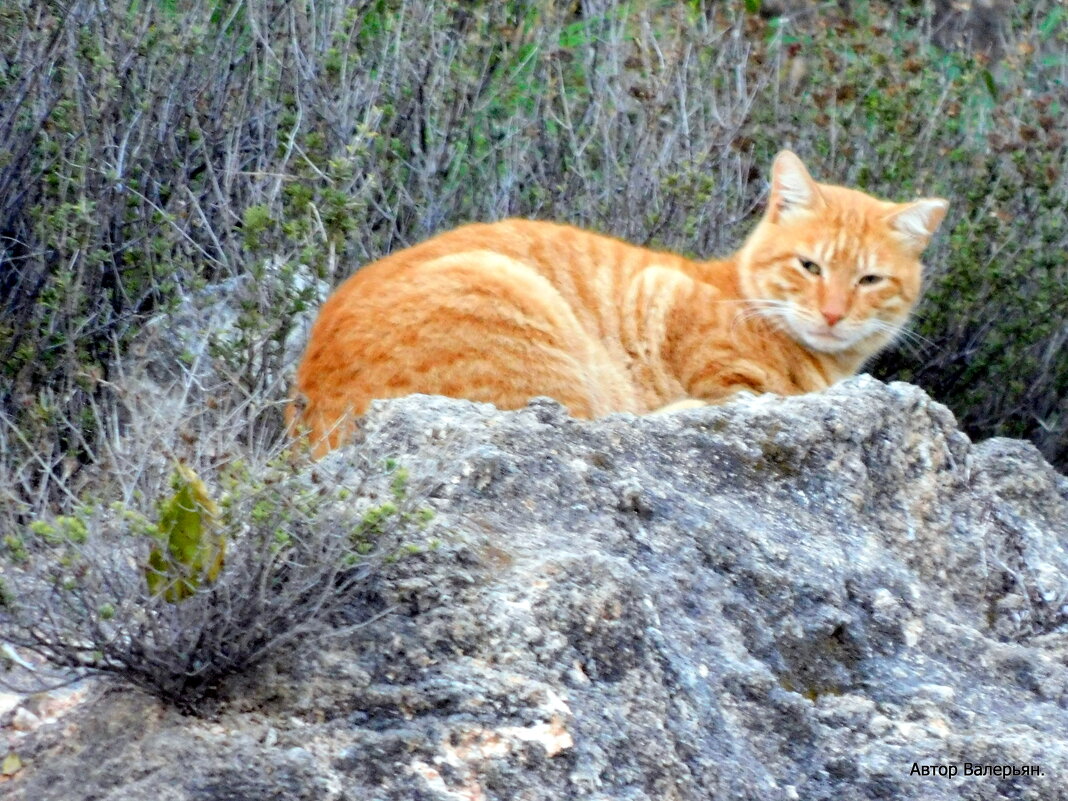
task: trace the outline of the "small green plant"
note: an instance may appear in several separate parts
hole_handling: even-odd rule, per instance
[[[192,596],[198,588],[217,579],[224,563],[226,547],[226,535],[219,528],[219,509],[202,480],[188,465],[177,462],[172,484],[176,492],[162,506],[156,536],[158,543],[150,552],[145,570],[146,584],[151,595],[161,595],[168,601],[177,602]],[[253,507],[252,517],[255,521],[257,507]]]
[[[398,503],[403,501],[407,494],[407,487],[409,476],[407,469],[403,468],[399,468],[393,474],[390,488],[394,498]]]
[[[434,512],[431,508],[414,503],[410,495],[410,473],[393,458],[387,458],[382,466],[390,477],[389,490],[392,499],[369,507],[364,513],[352,533],[352,540],[357,550],[362,553],[369,551],[381,536],[391,530],[425,529],[434,517]],[[408,543],[400,545],[393,557],[411,552]]]

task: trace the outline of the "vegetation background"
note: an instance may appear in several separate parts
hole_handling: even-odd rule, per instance
[[[310,316],[328,291],[360,265],[459,223],[518,215],[572,222],[648,245],[708,257],[735,249],[760,212],[770,158],[783,146],[797,150],[817,177],[899,200],[933,194],[953,199],[949,217],[930,252],[927,291],[910,336],[871,367],[879,378],[912,380],[952,408],[970,435],[1028,437],[1063,471],[1068,466],[1068,10],[1063,0],[713,2],[354,0],[7,0],[0,9],[0,523],[7,555],[25,553],[24,527],[44,516],[100,520],[99,504],[117,500],[146,519],[166,496],[171,459],[181,457],[216,487],[225,471],[277,445],[287,382]]]

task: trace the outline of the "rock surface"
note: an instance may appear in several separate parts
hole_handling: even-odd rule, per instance
[[[0,796],[34,801],[268,799],[473,801],[499,799],[671,800],[1068,799],[1068,484],[1026,443],[997,439],[973,445],[957,430],[951,414],[914,387],[859,377],[818,395],[791,398],[745,397],[723,406],[648,418],[621,415],[594,422],[573,421],[549,400],[510,414],[467,402],[417,396],[376,406],[366,421],[362,451],[374,460],[398,459],[435,512],[420,552],[388,566],[360,602],[378,618],[248,676],[210,720],[186,718],[131,690],[102,687],[75,711],[17,741],[23,768],[0,788]],[[353,449],[327,457],[335,468],[353,460]],[[985,767],[984,776],[965,776],[966,764]]]

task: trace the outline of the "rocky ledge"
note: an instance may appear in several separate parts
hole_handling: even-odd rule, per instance
[[[136,691],[100,684],[76,708],[20,741],[24,768],[0,788],[0,795],[37,801],[214,799],[391,801],[751,799],[757,801],[837,799],[1068,799],[1068,483],[1028,444],[1003,439],[970,444],[948,411],[915,387],[859,377],[820,394],[795,398],[743,397],[725,406],[647,418],[620,415],[594,422],[575,421],[549,400],[506,414],[486,405],[418,396],[378,405],[367,418],[363,443],[332,455],[318,469],[342,470],[359,459],[400,461],[433,516],[413,554],[385,567],[359,602],[376,614],[367,625],[300,649],[237,684],[209,719],[184,717]]]

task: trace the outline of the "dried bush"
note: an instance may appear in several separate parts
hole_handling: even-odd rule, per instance
[[[64,515],[38,519],[27,526],[9,526],[0,545],[0,640],[40,658],[52,668],[40,672],[23,691],[41,688],[58,674],[67,680],[88,674],[103,675],[129,682],[186,711],[195,712],[217,696],[228,680],[299,640],[305,648],[314,638],[364,624],[375,613],[373,604],[360,601],[368,592],[368,579],[382,562],[421,549],[415,538],[431,516],[407,487],[406,472],[394,465],[354,465],[352,461],[333,459],[301,471],[287,459],[252,466],[235,460],[217,471],[218,514],[213,530],[225,545],[225,567],[210,582],[203,573],[192,574],[192,592],[181,601],[148,582],[151,563],[164,572],[151,575],[174,578],[190,575],[180,561],[152,562],[148,555],[167,546],[163,507],[180,497],[160,482],[165,458],[123,465],[128,501],[82,503]],[[194,504],[183,507],[205,521],[204,511]]]

